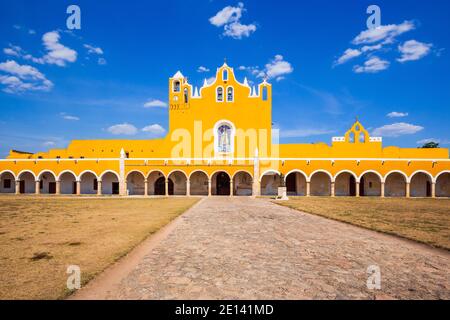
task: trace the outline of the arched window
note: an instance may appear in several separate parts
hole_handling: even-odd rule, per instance
[[[222,87],[218,87],[216,91],[216,97],[217,101],[222,102],[223,100],[223,89]]]
[[[223,70],[223,75],[222,78],[223,76],[223,81],[227,81],[228,79],[228,72],[225,68],[225,70]]]
[[[184,103],[188,103],[188,90],[186,87],[184,90]]]
[[[180,92],[180,81],[176,80],[175,80],[173,84],[173,91],[176,92]]]
[[[349,137],[349,141],[350,143],[354,143],[355,141],[355,134],[354,132],[350,132]]]
[[[263,87],[262,94],[262,99],[263,101],[267,101],[268,97],[268,91],[267,87]]]
[[[365,143],[365,136],[364,132],[359,132],[359,142],[361,143]]]
[[[232,129],[230,125],[226,124],[223,124],[218,127],[217,132],[217,152],[226,153],[228,153],[232,151],[231,145],[232,141]]]
[[[227,90],[227,101],[232,102],[234,99],[234,94],[233,90],[234,91],[232,87],[228,87]]]

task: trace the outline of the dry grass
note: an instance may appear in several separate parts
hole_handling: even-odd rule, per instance
[[[62,298],[71,293],[66,289],[67,271],[68,265],[79,265],[82,273],[82,283],[86,283],[109,265],[128,252],[145,238],[165,225],[195,203],[199,199],[193,198],[124,199],[118,198],[58,198],[1,196],[0,201],[0,299],[53,299]]]
[[[396,235],[434,246],[450,250],[450,199],[416,199],[394,198],[360,198],[338,197],[334,198],[326,197],[290,197],[289,201],[276,203],[302,211],[315,214],[370,229]]]

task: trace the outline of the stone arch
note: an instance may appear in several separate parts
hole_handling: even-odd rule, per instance
[[[49,170],[42,170],[38,175],[39,185],[39,189],[40,187],[39,193],[46,194],[55,194],[56,192],[56,178],[57,176],[53,171]]]
[[[357,186],[356,182],[358,182],[358,176],[353,172],[349,170],[342,170],[335,174],[334,178],[335,184],[335,195],[338,196],[356,196],[357,190],[356,191]]]
[[[19,192],[22,193],[35,193],[36,191],[35,186],[36,188],[36,177],[34,173],[32,171],[28,170],[23,170],[17,175],[17,179],[20,181],[19,188]]]
[[[385,175],[385,196],[390,197],[405,197],[406,195],[406,184],[408,180],[408,178],[406,174],[402,172],[397,170],[392,170],[394,171],[391,171]]]
[[[173,193],[169,192],[169,195],[186,195],[187,193],[187,174],[183,171],[178,169],[170,172],[167,177],[168,177],[169,181],[172,181],[173,185]]]
[[[287,191],[287,195],[300,196],[305,196],[306,194],[306,185],[308,177],[305,172],[302,171],[297,169],[296,169],[289,171],[285,176],[285,180]]]
[[[126,177],[127,194],[130,195],[144,195],[145,193],[145,174],[138,170],[133,170],[129,172],[128,173]]]
[[[149,172],[147,176],[148,190],[149,195],[165,195],[165,181],[166,177],[164,173],[160,170],[153,170]]]
[[[436,177],[436,186],[435,184],[436,192],[436,196],[439,197],[450,197],[450,171],[446,170],[439,173]]]
[[[3,170],[5,171],[0,172],[0,193],[15,193],[15,189],[16,177],[13,171],[7,170]]]
[[[58,180],[60,184],[60,193],[63,194],[76,194],[77,181],[77,177],[75,173],[69,170],[64,170],[66,171],[61,172],[58,177]]]
[[[409,178],[410,184],[410,197],[432,197],[432,190],[433,176],[429,172],[422,170],[418,170],[413,173]]]
[[[106,170],[100,175],[102,191],[102,194],[109,195],[115,195],[119,194],[119,180],[120,182],[119,175],[114,171],[110,170]]]
[[[359,178],[360,186],[360,196],[381,196],[381,185],[383,181],[384,183],[384,179],[382,175],[376,171],[372,170],[367,170],[360,174]]]
[[[236,172],[235,172],[232,178],[233,183],[233,187],[232,194],[238,196],[251,196],[252,194],[252,190],[253,178],[251,174],[247,171],[245,170],[240,170]]]
[[[260,179],[261,195],[278,195],[278,187],[281,187],[283,183],[280,172],[276,170],[270,169],[271,170],[267,170],[261,174]]]
[[[310,174],[310,194],[313,196],[330,196],[331,194],[331,183],[333,179],[332,175],[328,172],[324,170],[317,170]]]
[[[207,173],[205,171],[201,170],[195,170],[189,175],[190,187],[190,195],[208,195],[208,182],[209,178]]]
[[[80,194],[97,194],[98,192],[98,180],[99,180],[97,175],[94,171],[88,170],[84,170],[86,171],[81,172],[78,177],[78,181],[80,181]]]
[[[221,170],[217,171],[215,171],[211,176],[211,194],[214,195],[230,195],[231,190],[230,189],[230,184],[231,178],[229,174],[225,171]]]

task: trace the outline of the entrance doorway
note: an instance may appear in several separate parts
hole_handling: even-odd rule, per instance
[[[216,191],[217,195],[230,195],[230,177],[224,172],[220,172],[217,174],[216,181]]]
[[[296,195],[297,193],[296,178],[296,174],[295,172],[291,174],[289,174],[286,178],[286,183],[287,193],[290,194]]]
[[[352,175],[350,175],[349,184],[349,195],[352,196],[356,196],[356,181],[354,176]]]
[[[116,195],[119,194],[119,182],[112,182],[112,194]]]
[[[159,177],[155,182],[154,188],[155,192],[153,193],[156,195],[165,195],[165,177]],[[169,195],[173,195],[174,193],[174,185],[172,180],[170,179],[169,178],[168,185],[168,193]]]

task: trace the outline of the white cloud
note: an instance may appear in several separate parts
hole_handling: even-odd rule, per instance
[[[402,117],[407,117],[409,113],[399,112],[394,111],[389,113],[388,112],[387,117],[391,118]]]
[[[197,70],[197,72],[201,73],[205,72],[209,72],[211,70],[203,66],[199,66]]]
[[[103,54],[103,50],[99,47],[96,47],[88,44],[84,44],[83,46],[88,49],[88,53],[91,54],[96,54],[101,55]]]
[[[32,29],[29,29],[28,33],[31,34],[36,34],[36,31]]]
[[[352,42],[354,44],[368,44],[373,43],[384,40],[385,43],[392,43],[396,37],[415,28],[414,22],[410,21],[405,21],[399,25],[393,24],[380,26],[376,28],[362,31],[359,35],[354,38]]]
[[[237,7],[229,6],[225,7],[214,16],[209,19],[210,23],[217,27],[224,27],[223,35],[237,39],[242,39],[242,37],[249,37],[251,33],[255,32],[257,28],[255,24],[242,24],[240,21],[242,14],[245,11],[243,2],[239,2]]]
[[[62,115],[63,119],[68,120],[74,121],[78,121],[81,119],[78,117],[70,115],[64,115],[66,114]]]
[[[362,51],[363,53],[373,51],[379,50],[384,46],[381,44],[376,44],[378,45],[367,46],[367,45],[362,47],[361,49],[361,53]]]
[[[343,64],[344,63],[352,59],[361,55],[361,51],[357,49],[354,49],[348,48],[341,57],[339,57],[335,63],[337,65]]]
[[[126,123],[122,123],[124,124],[118,124],[111,126],[108,129],[107,127],[107,131],[114,135],[135,135],[138,131],[138,129],[134,126],[130,124]]]
[[[20,57],[20,50],[14,49],[16,48],[11,47],[9,48],[4,48],[3,51],[5,54],[13,56]],[[18,48],[20,49],[20,47],[16,47]]]
[[[209,86],[211,84],[214,83],[215,79],[214,75],[213,77],[207,78],[206,81]]]
[[[53,141],[45,141],[43,144],[43,146],[54,146],[55,144],[55,142]]]
[[[397,137],[403,135],[405,135],[414,134],[424,129],[424,127],[407,123],[399,122],[400,123],[395,123],[387,125],[374,129],[372,133],[373,136],[390,137]]]
[[[142,129],[143,132],[145,132],[149,133],[153,135],[163,135],[166,131],[161,125],[157,124],[151,124],[153,125],[149,125],[143,128]]]
[[[334,132],[333,130],[321,129],[312,129],[302,128],[300,129],[280,130],[280,137],[286,138],[303,137],[315,136],[333,133]]]
[[[365,62],[363,66],[356,65],[353,69],[355,73],[376,73],[383,70],[387,69],[389,67],[390,63],[389,61],[383,60],[375,56]]]
[[[106,65],[107,63],[106,59],[102,58],[99,58],[98,60],[98,64],[101,65]]]
[[[0,75],[0,83],[6,87],[2,90],[8,93],[19,93],[30,90],[37,91],[49,91],[53,87],[53,83],[49,80],[37,69],[31,66],[27,65],[19,65],[16,61],[12,60],[7,60],[6,62],[0,63],[0,70],[10,75]]]
[[[226,24],[234,22],[239,21],[242,15],[242,11],[245,11],[244,6],[242,2],[239,2],[237,7],[229,6],[225,7],[214,16],[209,19],[210,23],[218,27],[220,27]]]
[[[32,66],[26,65],[21,65],[16,62],[17,61],[11,60],[7,60],[6,62],[0,63],[0,71],[3,71],[12,74],[16,75],[23,79],[29,78],[34,79],[45,79],[45,77],[39,70]]]
[[[401,58],[400,58],[396,60],[402,63],[408,61],[413,61],[418,60],[429,54],[432,44],[428,44],[419,42],[415,40],[410,40],[405,42],[404,43],[404,44],[398,46],[398,51],[402,54]]]
[[[167,103],[160,100],[154,99],[152,100],[150,100],[145,103],[144,102],[144,107],[148,108],[159,107],[167,107]]]
[[[224,35],[227,36],[231,37],[235,39],[240,39],[243,37],[249,37],[251,33],[255,32],[257,28],[256,29],[256,25],[253,24],[245,25],[238,22],[234,22],[224,27]]]
[[[293,72],[293,68],[291,64],[283,59],[283,56],[278,54],[274,58],[271,62],[265,65],[265,69],[263,75],[261,72],[256,75],[259,77],[266,75],[269,79],[272,78],[276,78],[280,81],[283,75],[289,74]]]
[[[52,31],[44,34],[42,38],[44,46],[48,52],[43,58],[46,63],[51,64],[55,64],[59,66],[65,66],[67,62],[75,62],[77,58],[77,52],[65,46],[59,42],[60,36],[57,31]]]

